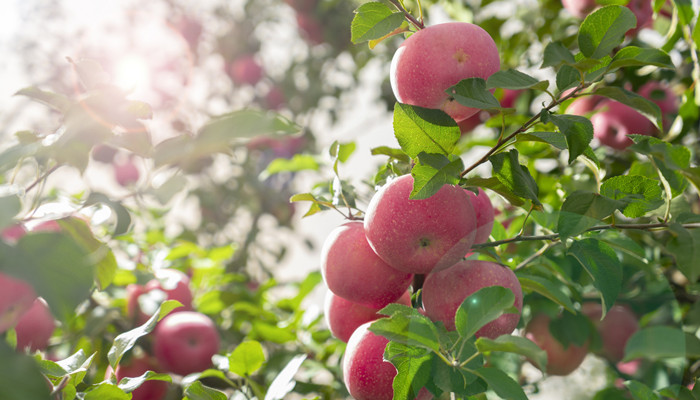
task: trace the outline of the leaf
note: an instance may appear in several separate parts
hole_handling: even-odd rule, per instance
[[[415,347],[409,346],[395,342],[389,342],[385,348],[384,359],[391,362],[397,368],[397,375],[395,376],[392,384],[395,400],[413,400],[428,381],[431,373],[432,360],[434,356],[431,351],[420,347]]]
[[[643,135],[629,135],[634,143],[628,148],[638,153],[652,156],[661,161],[669,168],[675,170],[680,170],[690,168],[691,152],[687,147],[680,145],[674,145],[654,137]]]
[[[460,179],[460,175],[464,167],[462,159],[455,155],[450,155],[447,157],[441,154],[429,154],[422,151],[418,156],[418,162],[413,168],[411,172],[414,179],[413,188],[409,198],[412,199],[425,199],[430,197],[436,193],[446,184],[455,185],[459,184]]]
[[[547,353],[535,343],[528,339],[520,336],[506,335],[502,335],[495,339],[491,339],[484,337],[478,338],[475,343],[478,350],[482,353],[491,351],[506,352],[523,355],[536,365],[540,370],[545,371],[547,362]]]
[[[141,375],[137,377],[128,377],[122,378],[118,385],[120,389],[127,393],[131,393],[147,381],[151,380],[155,380],[168,382],[172,382],[172,379],[170,375],[166,373],[159,373],[152,371],[146,371]]]
[[[616,210],[627,205],[622,201],[616,200],[591,192],[575,191],[566,197],[558,217],[557,231],[560,235],[560,239],[563,241],[570,237],[575,236],[598,224],[603,219],[609,216]]]
[[[29,87],[21,89],[14,94],[28,97],[33,100],[48,106],[59,112],[64,113],[72,106],[73,102],[64,95],[39,89],[35,87]]]
[[[487,390],[487,384],[471,372],[463,368],[452,366],[445,363],[437,357],[434,357],[433,366],[431,370],[432,378],[432,383],[429,379],[429,383],[436,385],[441,390],[445,392],[451,392],[465,396],[481,393]],[[472,347],[476,355],[476,349],[473,345],[469,346],[467,344],[467,348]],[[477,365],[476,361],[469,364]],[[478,365],[484,364],[482,360]],[[476,359],[483,358],[479,356]]]
[[[577,241],[572,244],[568,253],[576,259],[584,268],[592,278],[594,287],[600,292],[603,308],[603,317],[614,304],[617,297],[621,289],[622,281],[622,268],[615,252],[610,246],[596,239],[589,238]]]
[[[531,89],[546,90],[549,85],[549,81],[540,81],[531,76],[513,69],[503,71],[499,71],[491,75],[486,82],[486,88],[489,89],[499,88],[515,90],[526,89]]]
[[[563,150],[567,148],[566,139],[564,135],[560,132],[525,132],[527,133],[518,134],[516,137],[516,142],[536,141],[538,142],[547,143],[560,150]]]
[[[637,218],[642,216],[646,213],[656,209],[664,203],[662,196],[663,192],[658,181],[641,176],[633,176],[623,175],[607,179],[601,186],[600,191],[603,196],[623,202],[625,206],[621,208],[622,213],[629,218]]]
[[[517,271],[516,274],[523,289],[533,291],[538,293],[560,305],[571,313],[575,313],[574,307],[569,296],[560,288],[564,285],[556,280],[550,280],[544,277],[528,274]]]
[[[501,153],[493,155],[489,159],[493,167],[494,174],[505,187],[512,191],[515,195],[532,200],[534,204],[538,205],[542,204],[538,201],[539,189],[529,171],[526,167],[519,164],[518,155],[517,150],[513,149],[506,153]]]
[[[0,399],[7,399],[38,400],[45,400],[50,398],[50,391],[45,378],[41,373],[36,363],[32,357],[17,352],[8,346],[4,340],[0,340],[0,359],[3,361],[0,364]]]
[[[383,336],[392,341],[411,346],[416,346],[439,352],[440,348],[437,329],[433,322],[427,317],[421,314],[414,308],[398,304],[390,304],[379,311],[380,314],[387,315],[389,318],[381,318],[375,321],[370,325],[369,330],[375,334]]]
[[[558,318],[552,319],[549,325],[550,332],[555,339],[562,344],[565,350],[570,345],[574,345],[579,347],[583,347],[590,337],[591,333],[591,323],[587,316],[582,314],[562,313]]]
[[[659,396],[652,390],[647,386],[639,381],[632,380],[624,383],[630,391],[634,400],[658,400]]]
[[[351,41],[355,44],[384,37],[400,27],[404,21],[404,14],[392,11],[387,5],[377,2],[369,2],[362,5],[355,10],[355,15],[351,24]]]
[[[680,24],[688,26],[691,24],[695,14],[691,0],[672,0],[678,13]]]
[[[700,229],[687,229],[677,223],[671,223],[669,226],[669,231],[673,236],[666,244],[666,251],[674,257],[678,268],[691,282],[696,282],[700,276],[700,263],[697,262],[700,258]]]
[[[307,170],[318,171],[319,167],[319,164],[313,155],[295,154],[292,159],[282,158],[277,158],[271,161],[265,170],[261,174],[259,179],[263,180],[273,175],[284,172],[295,172]]]
[[[334,171],[337,176],[338,172],[337,169],[338,163],[345,163],[354,152],[356,148],[355,142],[343,143],[335,141],[330,147],[329,153],[333,160],[334,164]]]
[[[616,53],[612,60],[611,64],[607,67],[607,71],[610,72],[620,68],[632,66],[640,66],[653,65],[662,68],[674,69],[675,68],[669,55],[661,49],[653,48],[642,48],[634,46],[626,46]]]
[[[394,133],[401,147],[409,157],[416,158],[422,152],[448,155],[452,152],[460,136],[460,131],[455,121],[447,114],[440,110],[430,109],[398,103],[396,103],[393,116]]]
[[[15,216],[21,211],[21,203],[18,194],[14,193],[9,193],[0,195],[0,230],[12,224]],[[3,193],[1,186],[0,188],[0,193]]]
[[[184,392],[184,396],[189,400],[227,400],[227,396],[225,393],[203,385],[200,381],[196,381],[185,387]]]
[[[686,356],[685,335],[683,331],[677,328],[666,326],[650,326],[641,329],[633,334],[628,340],[625,346],[625,355],[623,361],[629,361],[640,358],[651,360],[655,360],[679,357],[683,358]]]
[[[582,77],[580,72],[575,68],[571,66],[567,65],[563,65],[557,73],[556,77],[556,81],[557,89],[562,92],[577,85],[581,81]]]
[[[508,202],[514,206],[523,206],[524,201],[503,184],[498,178],[494,177],[487,178],[473,177],[465,180],[460,184],[463,186],[475,186],[489,189],[504,197]]]
[[[298,338],[295,333],[291,331],[292,327],[283,328],[269,323],[257,320],[253,322],[253,327],[252,332],[264,341],[268,341],[281,344],[294,341]]]
[[[462,80],[455,85],[444,91],[460,104],[467,107],[479,109],[491,110],[500,109],[500,103],[491,92],[487,89],[485,80],[481,78],[470,78]]]
[[[127,232],[131,225],[131,217],[129,212],[120,202],[112,200],[104,194],[96,192],[91,192],[84,204],[86,207],[92,205],[100,203],[109,207],[115,215],[116,221],[115,227],[112,233],[113,236],[119,236]]]
[[[256,341],[253,340],[240,343],[229,356],[229,371],[234,373],[242,377],[247,377],[251,375],[261,368],[265,361],[265,357],[262,345]]]
[[[299,126],[278,114],[266,111],[248,109],[235,111],[218,116],[212,118],[200,128],[194,139],[198,146],[209,147],[206,145],[225,145],[231,143],[232,140],[242,138],[249,138],[261,135],[281,135],[297,133],[301,130]]]
[[[81,349],[72,355],[64,359],[55,362],[48,360],[38,360],[39,367],[43,373],[50,377],[58,378],[62,378],[66,376],[72,376],[71,381],[76,385],[82,382],[94,358],[97,353],[94,353],[88,357],[82,349]]]
[[[384,155],[396,160],[408,163],[412,160],[403,150],[399,149],[392,148],[385,146],[379,146],[371,149],[371,155]]]
[[[541,115],[543,122],[547,123],[552,122],[559,128],[560,132],[564,134],[569,152],[569,164],[571,164],[577,157],[585,152],[593,138],[593,127],[591,121],[587,118],[575,115],[556,115],[543,112]]]
[[[117,268],[117,264],[116,259],[111,249],[104,243],[95,238],[86,222],[79,218],[71,217],[57,220],[63,231],[69,233],[74,240],[90,253],[90,258],[96,262],[96,280],[100,289],[104,289],[111,284],[116,274]]]
[[[592,94],[607,97],[624,104],[633,108],[649,119],[658,128],[662,128],[662,117],[660,108],[654,102],[639,95],[623,88],[611,86],[603,86],[596,89]]]
[[[468,338],[474,335],[483,326],[497,318],[513,306],[515,298],[511,290],[501,286],[492,286],[482,288],[470,295],[464,300],[456,311],[455,318],[455,328],[462,338]]]
[[[579,30],[578,39],[579,48],[582,54],[589,58],[598,59],[610,54],[613,49],[622,43],[625,33],[636,26],[637,21],[635,16],[629,8],[616,5],[602,7],[587,16],[581,25]]]
[[[562,42],[557,41],[548,43],[544,50],[543,56],[543,60],[541,68],[550,67],[556,67],[563,64],[571,64],[575,63],[575,59],[573,55],[565,45]]]
[[[528,400],[521,386],[509,376],[506,373],[495,367],[482,367],[475,370],[475,374],[482,378],[495,393],[504,400]]]
[[[131,396],[123,391],[117,386],[107,382],[104,382],[97,385],[91,386],[86,392],[82,400],[130,400]]]
[[[301,354],[294,356],[273,380],[270,385],[265,395],[264,400],[281,400],[285,398],[285,396],[293,390],[295,386],[294,376],[302,365],[303,361],[307,358],[307,354]]]
[[[311,201],[312,203],[310,208],[304,216],[305,217],[312,215],[327,208],[332,208],[333,204],[327,201],[317,199],[313,194],[309,193],[303,193],[292,195],[289,202]]]

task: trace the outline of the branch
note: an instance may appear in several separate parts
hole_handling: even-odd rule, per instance
[[[62,164],[57,164],[48,170],[43,174],[39,177],[26,188],[25,187],[25,192],[28,192],[44,180],[52,173],[59,168]]]
[[[400,2],[399,0],[389,0],[399,11],[403,13],[406,19],[413,24],[416,28],[420,29],[424,29],[425,25],[410,14],[403,6]]]

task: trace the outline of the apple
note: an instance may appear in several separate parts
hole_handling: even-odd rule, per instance
[[[298,13],[307,13],[312,11],[317,7],[318,0],[283,0],[287,4]]]
[[[600,335],[602,344],[601,354],[607,359],[615,363],[619,362],[623,359],[625,346],[628,340],[633,334],[639,330],[639,325],[637,317],[628,307],[617,305],[613,305],[601,321],[602,307],[599,303],[583,303],[582,312],[591,319]]]
[[[597,96],[587,95],[579,97],[572,101],[566,109],[566,113],[569,114],[589,117],[596,109],[596,107],[604,98],[601,96]]]
[[[187,43],[189,48],[192,50],[196,49],[200,39],[203,29],[202,24],[197,20],[189,16],[182,16],[173,23],[174,30],[175,29]]]
[[[374,195],[368,206],[364,220],[365,232],[370,245],[377,255],[394,268],[409,273],[424,274],[451,266],[462,258],[473,245],[476,234],[476,215],[468,194],[459,186],[445,185],[435,194],[427,199],[413,200],[409,198],[413,185],[413,176],[405,175],[395,179],[384,186]]]
[[[405,293],[412,281],[412,275],[408,273],[393,268],[375,254],[367,240],[362,222],[356,221],[351,221],[336,228],[329,234],[321,250],[321,270],[323,278],[330,290],[338,296],[357,303],[377,309],[382,308],[388,304],[397,300]]]
[[[283,90],[278,86],[273,86],[266,94],[264,100],[266,105],[268,109],[273,110],[279,110],[285,105],[286,101],[286,97]]]
[[[255,85],[262,79],[263,73],[262,67],[260,65],[253,54],[245,54],[232,61],[227,71],[233,82],[238,85]]]
[[[383,354],[389,339],[373,333],[368,329],[372,322],[367,322],[356,329],[348,341],[342,363],[344,381],[350,395],[357,400],[393,400],[393,380],[397,373],[396,369],[390,362],[383,359]],[[423,387],[419,392],[415,400],[428,400],[433,398],[432,394]]]
[[[524,331],[525,337],[531,340],[547,353],[547,363],[546,372],[550,375],[564,376],[569,374],[575,370],[580,366],[588,352],[588,342],[583,346],[577,346],[570,343],[566,348],[555,338],[552,335],[549,328],[551,319],[547,314],[536,314],[527,325]]]
[[[368,307],[358,303],[350,301],[336,295],[332,292],[328,290],[324,304],[324,313],[326,322],[332,334],[340,340],[347,343],[353,332],[362,324],[373,321],[384,316],[378,313],[381,308]],[[404,295],[399,298],[395,303],[411,306],[410,294],[407,290]]]
[[[59,223],[55,220],[48,220],[42,222],[31,229],[31,232],[60,232],[63,230],[62,229]]]
[[[594,0],[562,0],[562,4],[564,8],[570,13],[577,18],[583,19],[591,12],[598,7],[598,3]]]
[[[515,108],[515,103],[518,98],[524,90],[503,89],[503,94],[500,100],[501,106],[505,108]]]
[[[161,372],[157,361],[152,357],[148,355],[140,355],[142,356],[133,357],[125,363],[119,364],[116,369],[115,375],[118,382],[125,378],[134,378],[139,377],[148,371]],[[141,384],[138,388],[131,392],[132,396],[131,400],[160,400],[164,398],[168,390],[168,382],[157,380],[148,380]]]
[[[8,243],[16,243],[20,238],[24,236],[27,232],[26,228],[21,223],[17,223],[4,228],[0,233],[0,239],[1,239]]]
[[[323,27],[319,21],[314,15],[306,13],[298,13],[296,16],[297,25],[302,34],[302,37],[308,42],[313,45],[317,45],[324,42],[324,32]]]
[[[112,163],[117,152],[115,148],[105,144],[98,144],[93,148],[91,153],[92,159],[98,162],[108,164]]]
[[[601,143],[617,150],[623,150],[633,143],[626,135],[631,134],[652,135],[655,131],[654,125],[645,117],[640,113],[631,107],[613,100],[605,99],[596,106],[597,112],[590,117],[594,132],[594,137],[598,139]]]
[[[476,114],[479,110],[463,106],[452,99],[445,91],[462,80],[476,77],[486,79],[494,73],[500,70],[500,59],[495,42],[487,32],[477,25],[464,22],[450,22],[427,27],[418,31],[405,40],[394,55],[391,63],[390,78],[392,89],[398,102],[423,107],[443,110],[458,122]]]
[[[17,324],[23,314],[32,307],[34,300],[38,297],[33,288],[30,284],[23,280],[0,272],[0,333],[4,332]]]
[[[155,278],[146,283],[146,285],[130,284],[126,286],[127,314],[130,318],[134,319],[137,324],[141,325],[147,321],[161,303],[166,300],[176,300],[183,304],[183,307],[176,308],[173,312],[189,311],[193,309],[192,304],[193,296],[189,286],[190,280],[188,276],[180,271],[173,269],[164,268],[155,271]]]
[[[650,100],[659,106],[659,107],[663,116],[664,129],[668,129],[672,120],[671,116],[677,114],[679,107],[679,98],[666,83],[658,81],[648,81],[638,89],[638,94]]]
[[[132,159],[127,160],[119,163],[114,163],[114,176],[118,184],[123,187],[127,187],[131,185],[136,183],[139,179],[140,173],[138,169]]]
[[[653,14],[652,1],[650,0],[630,0],[626,5],[633,13],[638,21],[636,27],[626,32],[627,37],[634,36],[641,29],[648,26],[651,22]],[[599,6],[598,2],[595,0],[562,0],[563,7],[571,14],[580,19],[584,19],[585,17]]]
[[[465,191],[469,196],[476,215],[476,232],[474,244],[478,244],[487,242],[493,228],[495,212],[490,199],[486,193],[480,188],[478,188],[478,195],[471,190],[465,189]]]
[[[185,311],[170,314],[161,320],[154,330],[153,352],[159,363],[165,370],[182,375],[203,371],[212,365],[212,357],[219,351],[219,335],[213,321],[205,315],[194,311]]]
[[[423,306],[429,318],[435,321],[442,321],[448,330],[455,330],[455,315],[458,308],[467,297],[483,287],[500,286],[510,289],[515,296],[514,305],[518,311],[522,312],[523,298],[521,286],[513,271],[509,268],[489,261],[471,260],[463,260],[444,270],[428,274],[424,282],[422,296]],[[520,319],[520,314],[506,313],[484,326],[476,332],[476,337],[485,337],[493,339],[501,335],[512,333]]]
[[[15,328],[17,339],[17,350],[21,351],[27,348],[32,352],[46,349],[56,327],[55,321],[46,301],[42,298],[36,298],[29,309],[20,318]]]

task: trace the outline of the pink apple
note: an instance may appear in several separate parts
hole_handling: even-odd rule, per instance
[[[326,295],[324,306],[324,313],[326,322],[332,334],[338,339],[347,343],[353,332],[361,325],[367,322],[371,322],[383,316],[377,312],[381,309],[364,306],[362,304],[343,299],[329,290]],[[396,301],[396,303],[411,306],[410,293],[408,291]]]
[[[286,101],[286,97],[283,90],[278,86],[273,86],[267,93],[264,98],[266,107],[271,110],[279,110],[285,105]]]
[[[635,332],[639,330],[639,325],[637,317],[628,307],[615,305],[607,312],[605,317],[601,322],[602,310],[602,306],[597,303],[583,303],[582,312],[589,317],[596,327],[600,335],[602,343],[601,354],[609,360],[616,363],[623,359],[625,346],[628,340]]]
[[[150,280],[145,286],[145,291],[160,290],[165,292],[167,300],[176,300],[183,304],[184,307],[178,310],[191,310],[192,306],[193,296],[190,287],[190,280],[188,276],[182,272],[178,270],[166,268],[162,268],[155,271],[155,279]]]
[[[476,215],[468,195],[460,186],[445,185],[434,195],[427,199],[415,200],[409,199],[413,184],[413,176],[404,175],[383,186],[373,197],[368,206],[364,220],[364,225],[367,238],[373,250],[386,262],[395,268],[408,273],[424,274],[451,266],[462,258],[473,245],[476,234]]]
[[[332,231],[324,243],[321,253],[321,271],[325,282],[330,290],[338,296],[363,305],[377,309],[382,308],[388,304],[397,300],[405,293],[412,280],[412,275],[393,268],[381,259],[374,253],[366,239],[362,222],[354,221],[343,224]]]
[[[31,229],[31,232],[60,232],[63,230],[62,229],[59,223],[55,220],[48,220],[42,222]]]
[[[255,85],[263,78],[263,70],[253,54],[245,54],[235,59],[230,65],[227,72],[235,84],[242,85]]]
[[[427,314],[432,320],[443,322],[448,330],[455,330],[455,315],[458,308],[467,297],[483,287],[500,286],[510,289],[515,296],[514,305],[518,311],[522,311],[523,298],[521,286],[516,276],[510,268],[489,261],[471,260],[465,260],[457,263],[448,269],[428,274],[424,282],[422,296],[423,306]],[[502,315],[484,326],[475,333],[477,337],[495,338],[501,335],[512,333],[520,319],[520,314],[508,314]]]
[[[7,227],[0,231],[0,239],[1,239],[8,243],[16,243],[22,237],[27,233],[27,231],[23,224],[18,223]]]
[[[461,136],[471,133],[474,129],[485,121],[489,118],[489,113],[485,111],[480,111],[469,117],[457,123],[460,129]]]
[[[0,272],[0,333],[4,332],[17,324],[23,314],[31,308],[37,296],[32,285],[23,280]]]
[[[394,95],[398,102],[428,108],[440,109],[447,112],[457,123],[477,113],[477,109],[463,106],[450,98],[444,91],[464,79],[476,77],[486,79],[494,73],[500,70],[500,59],[495,42],[487,32],[476,25],[464,22],[451,22],[427,27],[418,31],[405,40],[393,57],[391,65],[390,78]]]
[[[296,18],[298,27],[302,34],[303,38],[313,45],[317,45],[324,42],[324,32],[323,27],[319,21],[314,15],[306,13],[297,13]]]
[[[139,179],[140,173],[138,169],[132,159],[129,159],[125,161],[120,163],[116,163],[113,165],[114,169],[114,175],[117,182],[120,186],[126,187],[136,183]]]
[[[125,378],[134,378],[139,377],[148,371],[161,372],[157,362],[153,357],[146,355],[132,358],[125,363],[119,364],[116,369],[115,374],[118,383]],[[168,382],[157,380],[149,380],[140,385],[137,389],[132,392],[132,400],[160,400],[164,398],[168,390]]]
[[[187,275],[178,270],[164,268],[156,271],[155,278],[147,282],[145,286],[134,284],[129,284],[126,288],[127,314],[130,318],[135,319],[136,324],[141,325],[147,321],[161,303],[166,300],[176,300],[183,304],[183,307],[176,308],[173,312],[189,311],[193,309],[192,306],[193,297],[189,286],[190,280]]]
[[[636,110],[628,106],[616,101],[606,99],[600,102],[596,107],[599,111],[590,118],[593,125],[594,135],[601,143],[617,150],[623,150],[633,143],[626,135],[631,134],[652,135],[655,131],[655,127],[649,120]]]
[[[397,373],[396,369],[389,361],[384,361],[383,356],[388,340],[382,336],[377,335],[367,330],[372,322],[368,322],[357,328],[348,341],[342,364],[344,381],[350,395],[357,400],[393,400],[393,391],[392,382]]]
[[[600,96],[595,96],[587,95],[585,96],[579,97],[572,101],[566,109],[566,113],[574,115],[584,116],[588,117],[593,113],[597,106],[604,98]]]
[[[115,148],[105,144],[98,144],[93,148],[91,153],[92,159],[98,162],[108,164],[112,163],[117,152]]]
[[[655,81],[649,81],[641,86],[638,91],[638,94],[650,100],[659,106],[659,107],[663,116],[664,129],[668,129],[672,121],[672,115],[678,114],[679,106],[679,98],[665,82]]]
[[[286,4],[287,4],[298,13],[308,13],[314,10],[315,7],[317,6],[318,0],[284,0]]]
[[[549,326],[550,324],[550,317],[545,314],[539,314],[534,316],[525,329],[525,337],[531,340],[547,353],[547,368],[546,372],[550,375],[566,376],[578,368],[583,361],[588,351],[588,343],[580,347],[570,343],[566,348],[552,336]]]
[[[591,12],[598,7],[598,3],[594,0],[562,0],[562,5],[566,10],[577,18],[583,19]]]
[[[514,108],[516,104],[515,103],[518,98],[523,91],[524,90],[503,89],[503,95],[500,101],[501,106],[505,108]]]
[[[47,303],[41,297],[34,300],[30,309],[23,314],[15,327],[17,338],[17,350],[23,350],[28,347],[31,352],[46,349],[56,327],[55,322]]]
[[[478,188],[478,195],[471,190],[465,189],[465,191],[469,196],[476,215],[476,232],[474,244],[478,244],[487,242],[493,228],[495,212],[490,199],[486,193],[480,188]]]
[[[165,370],[182,375],[203,371],[212,365],[212,358],[219,350],[219,335],[213,321],[205,315],[194,311],[185,311],[171,314],[160,321],[154,332],[153,350],[155,356],[159,363]]]

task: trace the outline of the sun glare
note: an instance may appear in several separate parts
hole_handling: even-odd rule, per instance
[[[143,90],[149,84],[150,76],[149,68],[147,63],[142,57],[134,55],[129,55],[120,60],[117,65],[115,71],[115,84],[120,87],[126,90]]]

